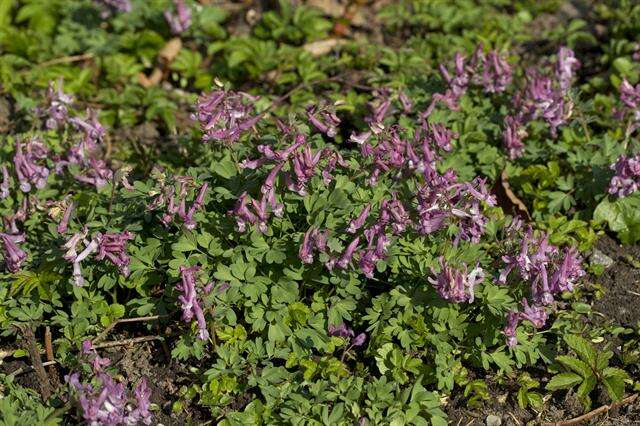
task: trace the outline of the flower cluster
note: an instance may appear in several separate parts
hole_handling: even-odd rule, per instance
[[[97,188],[104,186],[107,182],[113,178],[113,172],[102,158],[100,146],[99,145],[105,137],[106,131],[97,118],[97,114],[92,110],[88,110],[86,119],[74,117],[68,120],[75,128],[83,132],[83,136],[81,140],[71,147],[68,151],[65,159],[57,159],[56,164],[56,170],[59,174],[64,167],[70,168],[71,167],[80,169],[80,173],[75,173],[74,176],[77,181],[91,185]]]
[[[84,286],[84,279],[82,273],[81,262],[94,253],[98,251],[97,260],[108,259],[119,268],[120,272],[125,276],[129,276],[129,267],[130,259],[127,254],[126,247],[127,241],[134,239],[133,233],[126,231],[119,233],[108,233],[104,234],[98,233],[90,240],[87,239],[87,228],[72,235],[62,247],[65,250],[64,259],[72,263],[73,267],[73,281],[75,286]],[[84,244],[84,249],[78,253],[80,243]]]
[[[625,197],[637,191],[640,186],[640,154],[639,154],[632,157],[622,156],[610,167],[616,173],[611,179],[608,190],[608,193],[615,194],[619,197]]]
[[[258,123],[262,116],[259,114],[255,115],[253,105],[258,98],[245,93],[228,91],[221,88],[200,97],[196,106],[197,111],[192,115],[192,119],[198,121],[204,134],[202,138],[204,143],[213,140],[231,144],[237,141],[243,133],[249,130]]]
[[[517,271],[520,278],[531,284],[531,296],[535,303],[548,304],[553,303],[553,295],[566,291],[571,291],[574,285],[585,273],[581,266],[581,260],[574,248],[565,249],[561,254],[558,248],[549,243],[547,234],[540,233],[536,236],[530,226],[523,234],[521,238],[519,249],[516,253],[503,256],[504,267],[501,271],[498,280],[499,284],[505,284],[511,271]]]
[[[340,337],[346,339],[350,342],[349,344],[349,348],[362,346],[366,340],[366,333],[361,333],[356,336],[354,331],[348,327],[344,322],[336,326],[334,325],[329,325],[328,330],[328,335],[334,337]]]
[[[95,259],[100,260],[107,259],[117,266],[123,276],[127,277],[130,273],[129,269],[130,259],[127,253],[126,246],[128,241],[132,240],[135,236],[129,231],[125,231],[120,233],[107,233],[98,235],[99,242],[98,247],[98,253]]]
[[[311,105],[307,110],[307,117],[309,121],[319,132],[324,134],[331,138],[335,137],[337,133],[337,129],[341,121],[334,111],[327,107],[321,109]]]
[[[57,129],[65,125],[69,117],[69,112],[68,107],[73,103],[73,98],[69,95],[64,93],[62,87],[62,81],[59,81],[57,89],[55,88],[53,82],[50,82],[46,95],[46,102],[48,106],[46,109],[46,118],[45,125],[47,129]]]
[[[459,100],[467,91],[471,84],[482,87],[486,93],[499,93],[505,91],[512,80],[512,70],[505,58],[495,51],[484,52],[484,48],[480,43],[469,60],[458,51],[454,56],[454,65],[452,70],[441,63],[439,67],[440,73],[448,86],[444,93],[435,93],[432,97],[431,103],[422,115],[423,120],[429,117],[437,103],[444,103],[450,110],[457,110]]]
[[[20,188],[24,192],[29,192],[34,185],[37,189],[42,189],[46,184],[50,172],[48,168],[42,164],[48,156],[49,152],[42,142],[32,139],[25,143],[16,142],[14,157],[13,161]]]
[[[278,177],[282,174],[289,190],[294,191],[300,195],[307,195],[307,184],[311,178],[317,174],[318,167],[322,159],[328,159],[322,170],[322,176],[326,185],[332,181],[331,171],[338,165],[346,166],[341,156],[336,152],[330,149],[323,149],[314,153],[308,143],[304,135],[298,134],[291,145],[280,151],[274,151],[270,145],[259,145],[257,149],[263,157],[252,160],[244,160],[239,164],[240,168],[254,170],[269,164],[274,164],[260,188],[261,200],[252,199],[246,191],[239,197],[233,210],[229,211],[229,215],[235,218],[238,231],[243,233],[247,228],[247,224],[257,225],[259,231],[265,233],[268,227],[267,222],[272,212],[277,218],[282,216],[284,206],[276,200],[275,186]],[[289,163],[289,170],[283,172],[284,167]]]
[[[114,10],[119,12],[126,13],[131,12],[132,8],[131,1],[129,0],[94,0],[94,2],[98,4],[108,8],[108,10]],[[111,13],[107,12],[103,13],[103,17],[106,17]]]
[[[525,127],[531,120],[543,120],[548,124],[552,136],[556,137],[558,127],[564,124],[572,114],[573,104],[569,94],[572,82],[575,77],[575,71],[581,66],[571,49],[562,46],[558,52],[554,68],[553,76],[543,74],[537,70],[529,69],[526,74],[527,81],[523,91],[516,94],[513,101],[515,112],[505,117],[502,138],[510,159],[514,159],[522,155],[524,148],[522,140],[527,134]]]
[[[181,276],[181,283],[175,288],[182,293],[177,299],[180,301],[183,312],[182,319],[187,322],[191,322],[195,316],[198,328],[198,338],[202,340],[207,340],[209,336],[203,311],[199,301],[196,287],[197,277],[197,273],[200,268],[199,264],[189,267],[181,266],[179,269]]]
[[[534,307],[529,307],[528,301],[522,302],[525,308],[522,314],[509,314],[507,326],[504,331],[510,346],[515,345],[515,328],[520,319],[526,319],[530,321],[538,328],[542,327],[546,318],[546,314],[541,306],[552,303],[555,295],[565,291],[571,291],[575,285],[585,273],[581,265],[582,260],[574,247],[565,248],[562,252],[556,247],[548,243],[548,235],[541,233],[536,236],[530,226],[526,231],[522,232],[522,224],[519,222],[512,225],[509,230],[509,239],[514,240],[520,239],[519,244],[516,248],[515,253],[502,256],[505,266],[501,271],[497,281],[501,284],[505,284],[513,271],[517,271],[519,278],[530,284],[531,299],[534,303]]]
[[[627,133],[627,137],[637,129],[640,125],[640,84],[637,84],[634,88],[625,78],[620,86],[620,99],[625,107],[621,114],[624,119],[625,114],[630,116],[629,123],[626,133]]]
[[[94,379],[92,384],[83,384],[79,373],[75,372],[65,377],[67,381],[77,393],[83,418],[87,424],[109,426],[143,424],[148,425],[152,424],[152,415],[150,411],[150,403],[151,391],[145,378],[138,383],[133,392],[133,398],[130,397],[124,383],[116,382],[103,368],[111,364],[111,360],[99,356],[89,340],[82,343],[82,355],[87,358],[91,365]]]
[[[186,229],[192,230],[196,228],[197,223],[194,216],[197,211],[203,209],[205,197],[208,189],[208,183],[206,182],[201,185],[192,204],[187,210],[186,203],[189,187],[193,182],[193,178],[186,176],[177,176],[173,179],[179,184],[177,193],[174,185],[167,185],[163,176],[160,176],[159,181],[161,187],[160,192],[147,207],[150,212],[166,205],[166,212],[162,216],[161,221],[166,227],[176,221],[176,215],[184,224]]]
[[[178,35],[185,31],[190,27],[192,14],[191,9],[186,5],[184,0],[173,0],[176,11],[175,15],[169,10],[164,11],[164,16],[171,30],[174,35]]]
[[[532,323],[535,328],[541,328],[545,325],[548,315],[544,307],[536,305],[530,307],[527,299],[522,299],[523,312],[521,312],[514,310],[509,311],[507,314],[507,320],[505,328],[503,330],[506,340],[507,346],[511,348],[515,347],[517,343],[516,331],[520,321],[523,320],[527,320]]]
[[[439,261],[440,265],[440,272],[438,273],[432,269],[432,273],[437,276],[435,279],[430,277],[428,280],[434,287],[440,296],[445,300],[456,303],[467,302],[472,303],[474,300],[474,288],[484,280],[484,273],[482,268],[477,266],[468,273],[467,265],[464,265],[462,270],[454,269],[446,264],[444,257],[440,257]]]
[[[27,259],[28,254],[16,245],[25,241],[25,235],[22,233],[0,233],[0,238],[2,241],[4,252],[4,258],[8,271],[15,273],[20,269],[22,262]]]

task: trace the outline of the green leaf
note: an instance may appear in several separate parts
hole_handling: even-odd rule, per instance
[[[568,346],[576,352],[580,358],[590,366],[594,368],[596,363],[597,357],[597,353],[590,343],[585,339],[577,335],[568,334],[563,337]]]
[[[584,362],[575,358],[567,356],[562,355],[557,357],[555,359],[567,368],[572,370],[580,375],[584,378],[594,375],[592,369]]]
[[[567,389],[572,387],[579,383],[583,380],[578,374],[572,373],[561,373],[554,376],[545,387],[549,390]]]

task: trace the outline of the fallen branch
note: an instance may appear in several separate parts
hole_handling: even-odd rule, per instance
[[[572,426],[581,424],[585,422],[598,415],[603,414],[613,409],[615,409],[634,402],[638,398],[639,394],[634,394],[617,402],[615,402],[609,405],[602,406],[587,413],[578,417],[569,420],[558,422],[550,423],[546,423],[545,426]]]
[[[22,374],[30,372],[34,370],[34,366],[26,366],[28,367],[23,367],[13,371],[9,375],[14,377],[19,375]],[[58,363],[54,359],[53,361],[49,361],[42,363],[42,367],[52,366]]]
[[[104,338],[116,325],[124,323],[129,323],[149,321],[153,321],[168,315],[154,315],[152,316],[138,317],[132,318],[128,318],[120,319],[112,323],[103,330],[92,342],[94,344],[98,342]]]
[[[67,56],[46,61],[39,64],[40,67],[44,67],[64,63],[69,63],[78,62],[94,58],[92,53],[87,53],[79,55]]]
[[[99,349],[115,347],[129,345],[146,342],[148,341],[159,340],[164,339],[160,336],[145,336],[143,337],[133,338],[107,342],[100,344],[94,346],[95,349]]]
[[[40,354],[33,331],[30,326],[23,326],[21,329],[26,345],[26,349],[28,350],[33,368],[38,376],[41,396],[44,402],[48,400],[52,393],[51,385],[47,374],[45,370],[41,359]]]
[[[53,348],[51,331],[49,326],[46,326],[45,331],[45,351],[47,363],[50,367],[48,369],[51,380],[56,389],[60,383],[55,364]]]

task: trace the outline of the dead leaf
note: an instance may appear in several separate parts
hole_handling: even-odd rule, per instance
[[[175,58],[178,54],[181,49],[182,45],[181,39],[176,37],[168,41],[159,52],[158,56],[163,65],[167,66],[172,63]]]
[[[325,55],[329,53],[336,47],[345,44],[346,40],[342,39],[333,38],[329,39],[321,40],[305,44],[303,47],[303,49],[311,54],[312,56],[317,57]]]
[[[503,170],[498,181],[497,180],[494,186],[493,191],[496,196],[498,205],[503,208],[505,212],[520,216],[526,216],[530,221],[531,217],[524,202],[518,198],[511,188],[508,180],[508,176],[505,169]]]

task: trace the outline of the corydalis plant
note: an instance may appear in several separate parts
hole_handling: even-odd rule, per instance
[[[191,17],[192,13],[190,8],[186,5],[184,0],[172,0],[175,8],[176,14],[173,14],[171,11],[167,10],[164,11],[164,16],[171,30],[174,35],[178,35],[184,32],[190,27],[191,23]]]
[[[91,364],[92,374],[91,383],[82,383],[80,373],[74,372],[65,377],[67,381],[75,392],[80,406],[82,416],[86,423],[92,425],[102,425],[109,426],[143,424],[148,425],[152,424],[152,415],[150,411],[150,401],[151,391],[145,378],[137,384],[131,397],[123,383],[115,381],[103,368],[112,363],[108,358],[100,357],[89,340],[82,343],[82,360]]]
[[[639,154],[632,157],[622,156],[613,164],[610,167],[615,173],[611,180],[607,191],[611,194],[615,194],[621,198],[628,196],[637,191],[640,186],[640,154]]]
[[[202,340],[207,340],[209,336],[206,322],[199,298],[197,288],[197,274],[200,269],[200,265],[195,265],[190,267],[181,266],[179,270],[181,277],[181,281],[176,288],[182,294],[177,298],[180,302],[183,313],[182,317],[184,321],[190,323],[195,316],[198,329],[198,338]]]
[[[443,256],[439,258],[440,272],[432,271],[436,278],[428,278],[428,280],[434,287],[440,296],[445,300],[456,303],[467,302],[472,303],[474,300],[474,288],[484,280],[484,273],[482,268],[477,266],[469,272],[466,264],[461,270],[450,267],[446,262]]]
[[[173,184],[167,182],[165,176],[157,173],[156,178],[160,186],[159,192],[148,206],[148,210],[153,211],[165,207],[166,211],[162,216],[160,220],[166,227],[172,223],[176,223],[178,218],[183,222],[186,229],[193,230],[196,226],[195,213],[204,208],[205,198],[208,188],[208,183],[206,182],[201,185],[194,200],[189,208],[187,208],[187,198],[189,189],[194,183],[193,178],[186,176],[177,176],[173,177]]]
[[[259,99],[246,93],[229,91],[221,88],[200,96],[196,106],[196,111],[191,118],[198,121],[203,132],[203,142],[218,141],[231,144],[237,141],[241,135],[249,130],[259,122],[262,116],[255,113],[253,104]]]

